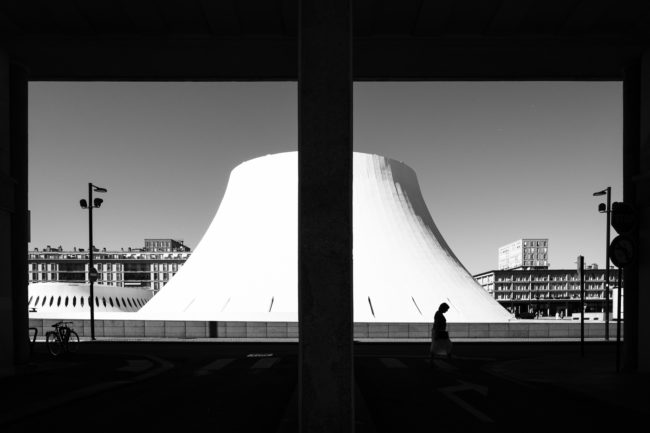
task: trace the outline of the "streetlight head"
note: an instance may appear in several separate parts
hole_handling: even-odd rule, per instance
[[[88,206],[87,201],[85,199],[81,199],[80,201],[80,205],[82,209],[86,209]]]
[[[95,198],[93,201],[94,205],[95,208],[99,208],[103,202],[103,199],[99,198]]]
[[[107,189],[105,188],[100,187],[93,185],[93,190],[94,192],[105,193],[107,192]]]
[[[593,193],[593,196],[602,196],[607,194],[607,190],[603,190],[601,191],[600,191]]]
[[[598,211],[601,213],[603,213],[607,212],[607,208],[605,203],[600,203],[598,207]]]

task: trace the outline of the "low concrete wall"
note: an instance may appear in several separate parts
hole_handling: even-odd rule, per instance
[[[213,322],[191,321],[149,321],[127,320],[95,320],[95,337],[156,338],[180,338],[184,339],[205,338],[298,338],[298,322]],[[503,323],[448,323],[450,338],[472,339],[499,338],[533,339],[538,338],[580,338],[580,323],[575,321],[541,322],[527,321]],[[431,323],[354,323],[354,338],[376,338],[417,339],[430,338]],[[585,322],[585,338],[604,338],[605,326],[603,322]],[[59,320],[49,319],[29,319],[30,327],[38,328],[38,336],[42,337]],[[90,337],[90,320],[74,320],[71,326],[81,337]],[[610,322],[610,338],[616,339],[616,322]]]

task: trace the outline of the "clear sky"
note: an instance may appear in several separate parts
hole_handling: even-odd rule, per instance
[[[548,237],[551,268],[574,268],[577,254],[583,254],[587,263],[604,264],[605,216],[597,212],[598,199],[591,193],[612,185],[612,201],[622,200],[622,85],[617,82],[414,82],[406,83],[355,83],[354,108],[354,150],[399,159],[414,169],[435,223],[457,256],[473,274],[497,268],[497,247],[524,237]],[[143,246],[146,237],[179,237],[194,249],[214,216],[224,192],[230,171],[239,163],[262,155],[297,150],[297,88],[295,83],[30,83],[30,206],[32,218],[30,248],[52,246],[88,248],[88,214],[78,206],[79,199],[86,198],[88,181],[108,189],[103,206],[93,212],[95,245],[112,249]]]

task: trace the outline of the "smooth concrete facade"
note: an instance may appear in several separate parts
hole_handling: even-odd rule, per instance
[[[297,321],[298,315],[298,160],[298,152],[288,152],[259,157],[242,163],[232,170],[224,197],[214,218],[192,255],[178,273],[137,315],[143,320],[270,321]],[[436,226],[422,195],[416,173],[404,163],[378,155],[354,152],[352,158],[354,259],[353,264],[353,300],[354,322],[419,322],[433,318],[441,303],[445,302],[451,307],[446,315],[448,322],[505,322],[515,318],[475,281],[455,255]],[[206,278],[206,269],[210,269],[210,278]],[[331,287],[325,293],[331,297]]]
[[[67,317],[77,317],[90,314],[90,292],[89,283],[52,282],[29,284],[29,292],[28,305],[30,309],[29,318],[65,319]],[[95,314],[110,311],[117,312],[136,312],[152,298],[152,291],[133,287],[119,287],[95,284],[94,288],[95,306]]]

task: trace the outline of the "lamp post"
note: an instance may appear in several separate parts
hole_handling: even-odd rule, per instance
[[[604,309],[605,319],[605,340],[609,342],[609,286],[610,282],[609,267],[609,256],[610,234],[611,200],[611,187],[608,186],[606,189],[593,193],[593,196],[601,196],[606,195],[606,204],[600,202],[598,209],[600,213],[606,213],[606,246],[605,250],[606,254],[605,267],[605,280],[604,284],[605,294],[605,305]]]
[[[93,200],[92,195],[93,191],[100,193],[106,193],[107,189],[96,186],[89,182],[88,187],[88,202],[84,199],[80,199],[80,205],[82,209],[88,209],[89,213],[89,266],[88,270],[89,274],[90,298],[90,317],[91,339],[95,341],[94,312],[94,307],[95,303],[94,294],[94,282],[97,278],[97,272],[93,266],[93,231],[92,208],[99,208],[104,200],[100,198],[96,198]]]

